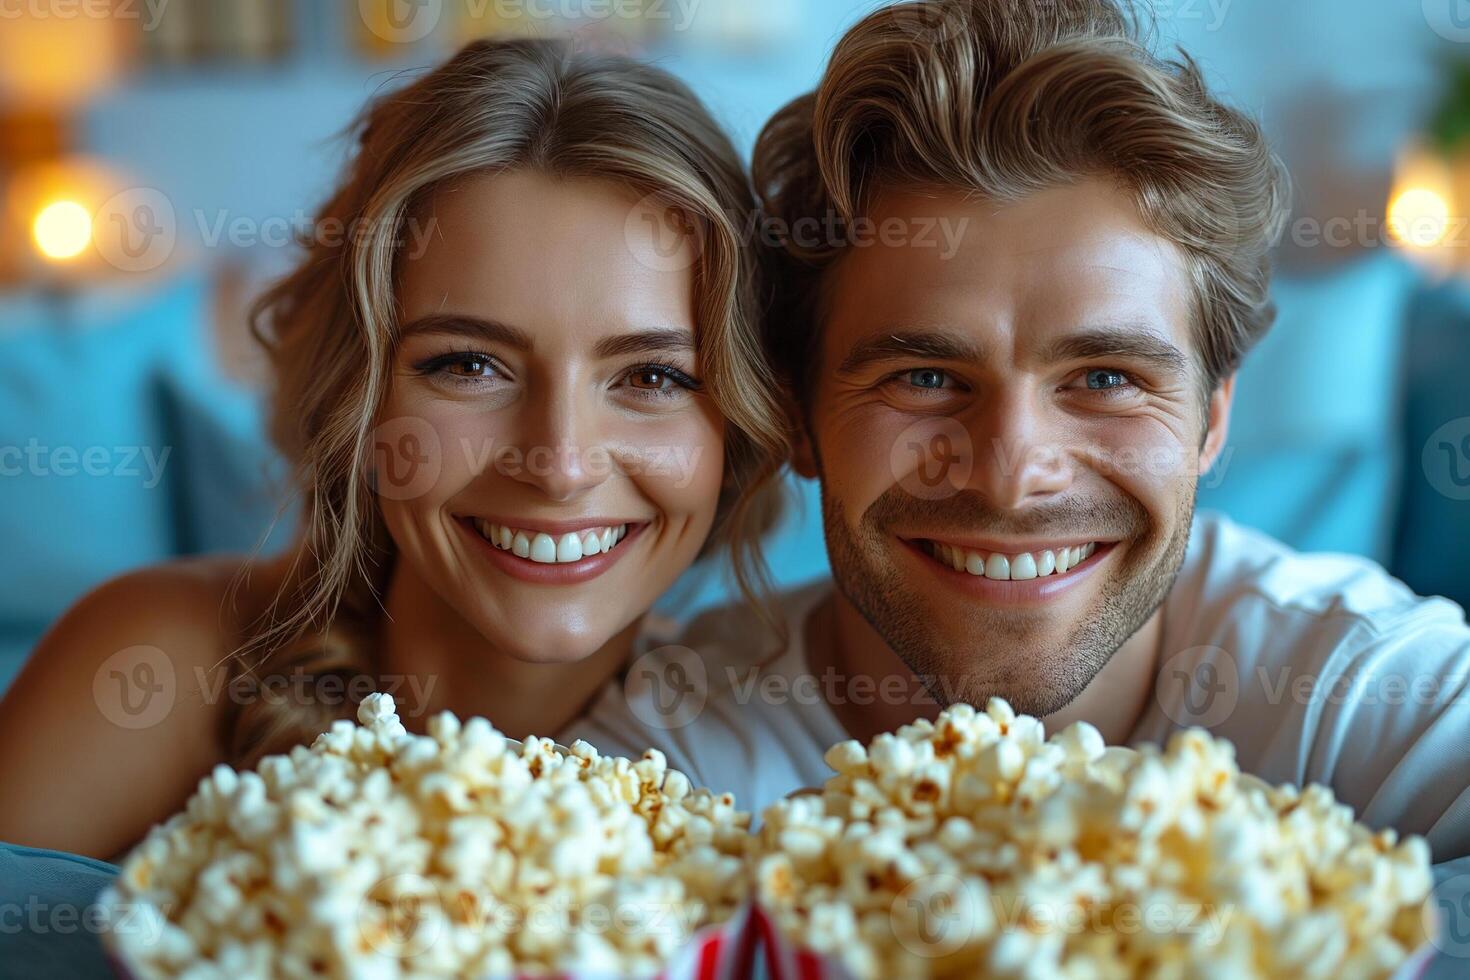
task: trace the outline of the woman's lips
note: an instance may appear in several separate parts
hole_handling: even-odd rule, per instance
[[[1004,554],[970,550],[925,539],[904,539],[902,543],[945,583],[965,591],[967,595],[998,605],[1034,604],[1056,599],[1090,577],[1105,561],[1118,542],[1084,542],[1034,553]]]
[[[489,525],[477,518],[459,517],[455,522],[471,540],[471,544],[497,568],[516,579],[534,584],[555,585],[575,585],[597,578],[616,564],[648,524],[644,522],[602,526],[601,531],[612,531],[610,535],[596,534],[597,555],[575,557],[567,550],[572,546],[568,538],[574,536],[582,542],[596,529],[588,527],[577,532],[567,531],[553,538],[548,534],[530,529],[512,529],[523,537],[523,542],[517,542],[515,532],[510,537],[510,547],[501,547],[507,525]],[[539,558],[552,560],[533,560],[532,551]],[[494,543],[486,534],[494,534]],[[552,550],[548,553],[548,538]]]

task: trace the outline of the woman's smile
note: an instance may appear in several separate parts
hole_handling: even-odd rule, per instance
[[[533,521],[506,523],[485,518],[459,516],[454,521],[471,538],[477,553],[484,555],[499,569],[520,580],[536,584],[561,585],[579,584],[600,576],[618,562],[650,522],[598,518],[565,522]]]

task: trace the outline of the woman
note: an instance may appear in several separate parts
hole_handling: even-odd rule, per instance
[[[200,559],[143,570],[101,586],[51,629],[0,707],[0,840],[100,856],[115,855],[183,803],[201,776],[221,761],[243,766],[312,738],[374,688],[394,692],[411,728],[441,709],[486,716],[513,737],[559,732],[628,659],[646,611],[676,578],[716,544],[730,547],[747,594],[765,577],[756,542],[775,516],[774,479],[786,443],[772,383],[758,354],[755,269],[737,234],[754,205],[736,152],[689,90],[664,72],[623,59],[589,56],[556,42],[473,43],[436,71],[370,105],[360,122],[360,146],[344,183],[326,205],[302,263],[259,302],[254,323],[274,363],[273,440],[296,465],[305,516],[298,544],[278,559]]]

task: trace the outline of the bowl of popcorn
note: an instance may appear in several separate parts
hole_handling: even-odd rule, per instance
[[[730,795],[695,788],[654,749],[637,761],[602,755],[587,743],[513,742],[480,718],[434,717],[425,736],[406,732],[388,696],[375,695],[314,742],[240,774],[222,765],[204,779],[184,811],[153,830],[128,857],[108,894],[108,951],[124,978],[415,977],[659,976],[667,980],[744,978],[761,965],[772,979],[965,977],[1154,978],[1329,977],[1342,980],[1415,977],[1432,951],[1429,850],[1423,838],[1367,829],[1323,787],[1274,787],[1238,770],[1231,745],[1197,728],[1177,733],[1163,747],[1107,747],[1094,727],[1078,723],[1048,738],[1040,722],[993,698],[983,711],[961,704],[867,743],[843,742],[826,753],[834,774],[819,794],[792,797],[766,809],[757,833]]]
[[[1428,846],[1422,838],[1366,829],[1323,786],[1274,787],[1237,769],[1232,746],[1197,728],[1175,733],[1164,747],[1107,747],[1095,727],[1079,722],[1047,739],[1041,723],[992,698],[983,712],[963,703],[863,745],[853,740],[833,747],[825,757],[835,773],[819,795],[792,797],[768,808],[749,857],[758,907],[770,924],[772,973],[791,976],[1156,978],[1261,977],[1404,978],[1418,976],[1432,954],[1433,916],[1424,910],[1433,884]]]
[[[601,756],[585,742],[563,749],[541,738],[517,744],[477,717],[462,724],[448,712],[431,719],[426,736],[408,734],[387,695],[373,694],[360,704],[358,725],[341,720],[308,747],[265,759],[253,773],[218,767],[202,781],[185,810],[154,829],[130,854],[104,900],[116,914],[106,944],[121,975],[142,980],[169,977],[461,977],[694,975],[712,963],[726,970],[737,950],[750,815],[735,811],[733,797],[695,788],[655,750],[636,761]]]

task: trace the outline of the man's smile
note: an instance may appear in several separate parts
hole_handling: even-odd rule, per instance
[[[1000,581],[1020,581],[1065,574],[1081,565],[1101,547],[1107,549],[1113,542],[1088,541],[1028,550],[1007,551],[978,548],[940,540],[916,539],[916,543],[932,558],[970,575]]]
[[[1051,601],[1072,590],[1103,564],[1118,542],[1114,541],[1081,541],[1071,544],[1054,542],[1051,547],[1009,551],[989,550],[934,539],[900,537],[900,541],[945,584],[962,589],[967,596],[1000,605],[1025,604]]]

